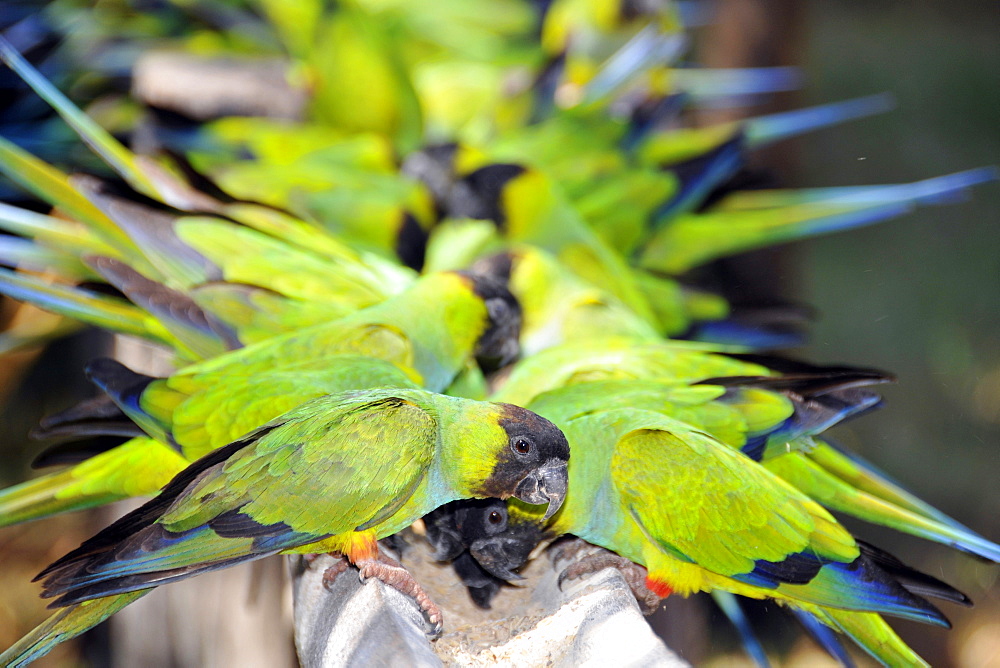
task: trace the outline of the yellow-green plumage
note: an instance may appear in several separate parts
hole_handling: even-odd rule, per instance
[[[854,539],[819,505],[738,452],[685,424],[649,410],[593,407],[568,420],[550,414],[565,431],[573,449],[568,499],[546,530],[551,535],[569,533],[615,552],[648,568],[647,587],[660,596],[718,589],[755,598],[771,598],[814,614],[826,624],[849,635],[874,656],[889,665],[926,665],[873,610],[941,624],[947,623],[937,610],[867,563]],[[511,501],[511,525],[522,533],[526,524],[541,526],[537,512]],[[780,566],[802,558],[817,559],[815,570],[806,577]],[[545,414],[544,397],[536,405]]]
[[[609,548],[650,568],[650,578],[665,581],[671,589],[683,594],[713,589],[735,575],[752,572],[755,560],[778,561],[805,549],[830,560],[851,561],[859,555],[852,537],[820,506],[730,448],[680,422],[655,413],[632,409],[619,409],[580,417],[562,425],[578,453],[572,466],[572,480],[566,508],[556,518],[552,528]],[[762,596],[764,591],[747,586],[747,591]],[[695,497],[684,494],[683,489],[699,490]],[[605,534],[608,523],[616,528]],[[738,590],[744,585],[731,583]]]
[[[372,390],[324,396],[306,403],[194,465],[173,481],[162,497],[147,504],[145,513],[156,511],[155,525],[171,533],[205,529],[190,538],[218,551],[214,559],[207,546],[199,550],[202,562],[228,558],[247,547],[247,539],[235,536],[236,548],[227,544],[226,538],[212,538],[207,523],[225,514],[239,512],[259,527],[283,524],[275,544],[254,548],[260,551],[301,550],[310,543],[353,532],[360,526],[373,538],[390,535],[434,507],[449,500],[485,494],[496,471],[503,468],[511,435],[519,429],[538,442],[528,464],[517,460],[511,467],[527,466],[516,482],[552,458],[564,462],[569,453],[562,436],[550,423],[522,409],[503,404],[484,403],[438,395],[420,390]],[[153,559],[161,566],[169,562],[169,549]],[[151,559],[147,543],[142,560]],[[509,496],[514,490],[497,489]],[[181,559],[191,551],[183,548]]]
[[[127,464],[134,475],[128,485],[123,485],[120,476],[105,476],[106,469],[84,464],[0,492],[0,526],[134,496],[152,494],[182,467],[182,460],[193,461],[303,402],[323,394],[380,387],[446,389],[482,349],[483,336],[495,328],[485,298],[476,293],[481,280],[452,272],[427,275],[398,297],[335,322],[288,334],[187,367],[168,378],[155,380],[138,378],[141,396],[116,397],[125,411],[141,428],[161,442],[175,444],[182,457],[172,457],[163,468],[162,445],[144,438],[129,445],[128,454],[102,453],[103,460]],[[516,348],[517,312],[505,311],[500,335],[492,345],[508,357]],[[95,379],[107,388],[111,381],[98,375]],[[506,299],[500,291],[496,300]],[[149,460],[142,459],[147,448]]]
[[[551,423],[526,410],[511,405],[471,401],[418,390],[375,390],[324,396],[304,404],[254,432],[192,464],[169,483],[160,496],[132,512],[43,571],[45,597],[59,597],[53,605],[70,609],[56,614],[2,657],[16,665],[41,655],[55,644],[78,634],[153,587],[202,572],[280,552],[340,551],[353,561],[372,559],[377,551],[376,540],[396,532],[443,503],[459,498],[515,496],[530,503],[550,503],[554,512],[565,494],[568,447],[564,436]]]
[[[900,488],[879,471],[856,456],[847,455],[817,436],[831,425],[876,403],[878,396],[864,390],[832,390],[831,411],[823,412],[824,395],[795,402],[796,389],[781,391],[782,375],[758,365],[678,342],[650,342],[621,339],[599,339],[554,347],[521,362],[493,398],[537,407],[554,419],[568,419],[599,407],[633,407],[657,411],[690,424],[729,445],[754,455],[766,468],[829,509],[955,547],[992,560],[1000,560],[1000,547]],[[740,379],[718,381],[731,386],[686,384],[731,375],[742,376],[746,386],[740,387]],[[768,388],[764,377],[774,378],[774,387]],[[797,411],[807,414],[798,425]],[[819,407],[816,419],[807,415]]]
[[[712,377],[738,375],[769,375],[769,371],[763,366],[738,360],[719,354],[720,347],[681,341],[653,341],[629,337],[602,337],[565,344],[548,349],[521,361],[513,370],[508,380],[494,396],[498,400],[525,405],[544,392],[566,386],[602,380],[625,379],[662,379],[676,385],[693,382]]]

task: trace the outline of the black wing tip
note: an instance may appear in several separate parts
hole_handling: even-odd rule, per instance
[[[961,591],[945,582],[933,576],[918,570],[906,564],[894,555],[858,538],[857,542],[863,556],[871,562],[878,568],[888,573],[895,579],[908,591],[919,597],[927,597],[949,602],[966,607],[973,607],[974,603],[970,597]]]
[[[873,392],[863,390],[869,386],[893,382],[895,378],[882,372],[863,369],[856,370],[843,367],[831,367],[827,369],[818,366],[813,373],[791,373],[779,376],[725,376],[706,378],[693,383],[697,385],[716,385],[735,388],[744,387],[751,387],[791,393],[807,398],[819,397],[840,392],[845,400],[860,399],[875,396]],[[855,394],[846,394],[852,390]]]
[[[106,392],[118,403],[125,399],[139,395],[149,384],[158,379],[154,376],[150,376],[136,372],[120,362],[111,358],[103,357],[89,361],[85,367],[85,373],[89,380]]]
[[[839,364],[819,365],[782,355],[747,352],[721,352],[725,356],[760,365],[787,376],[806,376],[825,375],[832,378],[838,376],[846,378],[856,376],[858,380],[870,380],[871,384],[893,382],[897,381],[897,375],[879,368]]]

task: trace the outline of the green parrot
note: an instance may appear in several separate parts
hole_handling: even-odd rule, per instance
[[[554,254],[532,244],[505,241],[500,233],[492,224],[482,220],[448,219],[432,230],[427,249],[428,269],[448,269],[470,266],[477,272],[491,276],[505,283],[522,307],[521,349],[525,356],[566,341],[604,336],[617,335],[659,340],[663,329],[672,334],[681,333],[690,327],[692,317],[716,318],[725,315],[726,307],[712,311],[694,308],[686,293],[674,282],[670,282],[667,290],[658,290],[654,296],[640,280],[639,289],[657,300],[654,308],[659,326],[640,317],[612,292],[601,285],[584,280],[558,260]],[[667,318],[673,319],[664,326]]]
[[[987,167],[904,184],[781,191],[752,191],[731,193],[705,211],[681,213],[663,224],[636,250],[635,261],[640,267],[677,276],[707,262],[730,255],[805,237],[858,227],[906,213],[921,205],[933,205],[951,202],[972,186],[998,179],[997,168]]]
[[[125,516],[41,572],[45,598],[55,598],[51,607],[79,606],[80,614],[63,610],[39,628],[46,641],[33,636],[0,656],[5,665],[20,665],[41,656],[55,644],[83,631],[81,618],[103,618],[150,588],[216,569],[279,553],[339,552],[361,569],[362,577],[399,577],[403,569],[379,555],[377,540],[397,532],[440,505],[459,498],[516,497],[530,504],[547,504],[546,518],[557,511],[566,493],[568,442],[553,424],[524,409],[508,404],[477,402],[423,391],[386,389],[328,395],[309,401],[187,467],[168,483],[158,497]],[[409,574],[399,588],[419,600],[436,632],[440,629],[441,615]]]
[[[0,526],[8,526],[61,513],[95,507],[128,498],[153,495],[195,459],[193,448],[185,452],[175,444],[148,436],[113,404],[98,401],[99,415],[95,415],[93,400],[43,421],[36,435],[48,438],[67,436],[77,439],[90,434],[129,436],[127,441],[104,450],[94,450],[89,442],[52,446],[39,457],[40,465],[69,464],[66,468],[0,490]],[[200,438],[207,439],[213,449],[235,438],[221,435],[233,433],[241,435],[306,400],[329,393],[385,387],[406,389],[418,387],[402,369],[386,361],[368,357],[344,355],[325,359],[313,368],[303,364],[293,370],[265,371],[206,388],[191,403],[200,425]],[[137,374],[109,359],[94,362],[94,374],[100,374],[105,383],[134,381],[140,387],[158,379]]]
[[[527,406],[540,402],[549,410],[569,418],[598,403],[606,407],[634,407],[661,412],[691,424],[754,459],[816,501],[831,509],[965,551],[993,561],[1000,561],[1000,547],[911,494],[865,460],[836,446],[821,433],[833,424],[876,407],[881,399],[863,386],[889,380],[879,372],[838,367],[826,368],[757,356],[726,355],[680,342],[633,341],[619,338],[579,342],[552,348],[517,363],[504,385],[490,397]],[[785,369],[784,374],[766,367],[766,363]]]
[[[658,340],[664,336],[678,336],[690,333],[701,323],[723,323],[730,314],[729,304],[719,296],[682,286],[679,282],[636,268],[627,269],[650,306],[654,319],[652,323],[638,315],[602,284],[588,282],[577,275],[558,260],[555,255],[535,245],[504,241],[499,231],[486,221],[466,219],[449,219],[435,227],[428,240],[426,269],[448,269],[470,266],[476,271],[493,276],[505,282],[522,306],[523,316],[521,346],[525,356],[566,341],[617,335]],[[764,335],[764,331],[756,331],[758,339]]]
[[[530,4],[514,0],[428,0],[357,2],[324,9],[321,3],[282,2],[274,0],[261,0],[260,5],[290,54],[299,61],[311,92],[310,117],[344,133],[374,132],[390,139],[400,155],[409,152],[426,136],[439,137],[468,132],[476,134],[487,132],[502,118],[517,111],[507,109],[504,78],[512,69],[534,67],[541,56],[537,39],[531,39],[536,17]]]
[[[492,397],[525,406],[541,393],[568,385],[598,380],[621,379],[659,379],[677,384],[690,384],[706,378],[729,376],[761,376],[770,374],[766,366],[724,354],[717,346],[676,340],[652,340],[623,336],[610,336],[570,342],[548,348],[519,361]]]
[[[424,185],[411,179],[402,169],[387,137],[370,133],[349,136],[329,127],[304,122],[293,126],[273,119],[249,118],[224,118],[202,127],[198,135],[208,135],[207,146],[190,149],[185,155],[212,184],[244,203],[226,205],[244,215],[245,211],[263,212],[266,208],[249,209],[247,202],[258,202],[295,214],[311,226],[334,237],[359,252],[370,253],[419,270],[422,260],[421,246],[433,221],[433,203]]]
[[[84,141],[138,193],[153,199],[122,195],[98,178],[69,176],[0,138],[0,172],[71,218],[66,220],[5,205],[0,210],[0,228],[34,239],[35,244],[0,248],[0,262],[16,266],[46,261],[46,271],[58,267],[61,280],[54,283],[24,273],[0,272],[0,289],[13,297],[33,302],[67,316],[165,344],[186,360],[205,358],[282,331],[326,321],[379,302],[408,286],[415,276],[411,270],[371,252],[353,249],[316,225],[275,208],[232,198],[220,191],[211,195],[197,190],[151,159],[134,155],[61,94],[5,42],[0,42],[0,56],[59,113]],[[97,280],[107,282],[132,300],[132,304],[73,285]],[[160,306],[166,300],[174,309]]]
[[[540,543],[552,540],[556,533],[545,529],[535,511],[511,500],[486,499],[456,501],[441,507],[424,518],[428,538],[435,550],[435,559],[449,560],[475,603],[488,610],[491,600],[504,583],[523,579],[517,572],[531,557]],[[803,604],[791,608],[813,638],[845,666],[853,663],[833,629],[846,633],[873,654],[888,659],[908,655],[909,651],[877,614],[855,612]],[[956,603],[967,604],[968,600],[946,584],[906,566],[887,553],[859,541],[859,546],[869,559],[882,560],[894,579],[917,595],[933,592]],[[580,565],[571,565],[561,578],[607,567],[621,568],[647,615],[658,607],[660,599],[641,584],[647,573],[617,555],[599,553],[585,557]],[[766,655],[738,602],[738,596],[716,588],[710,594],[737,629],[746,650],[759,666],[770,665]],[[568,555],[581,547],[578,541],[569,541],[556,549],[554,560]]]
[[[638,6],[630,2],[594,0],[554,0],[544,13],[540,39],[542,47],[557,65],[561,76],[550,92],[554,100],[538,102],[564,108],[590,104],[628,92],[665,93],[670,87],[670,67],[683,50],[684,40],[679,11],[670,3]]]
[[[288,333],[184,368],[168,378],[159,379],[137,374],[108,359],[90,364],[90,376],[116,401],[125,415],[110,410],[107,402],[90,402],[47,420],[40,435],[119,433],[122,423],[136,422],[144,432],[125,431],[126,435],[143,433],[153,437],[136,439],[57,472],[0,491],[0,526],[155,492],[183,466],[299,404],[322,394],[377,387],[418,387],[441,392],[470,372],[466,366],[475,356],[488,370],[509,363],[518,353],[519,306],[510,294],[494,280],[471,274],[444,272],[422,276],[409,290],[392,299],[338,321]]]
[[[656,327],[637,315],[619,299],[608,291],[581,279],[563,265],[551,254],[534,246],[518,244],[510,251],[482,259],[473,265],[476,270],[504,281],[521,306],[523,318],[520,343],[524,356],[528,357],[540,351],[565,342],[617,335],[649,340],[661,340]],[[683,309],[683,304],[675,304],[679,311]]]
[[[750,459],[693,426],[660,413],[634,408],[611,408],[605,411],[596,400],[591,410],[568,419],[553,414],[554,421],[565,431],[574,454],[566,503],[547,526],[533,510],[512,505],[508,527],[546,527],[546,535],[572,534],[644,567],[645,587],[656,597],[718,589],[754,598],[768,598],[806,611],[860,641],[865,650],[889,665],[924,665],[880,617],[885,614],[948,627],[947,619],[921,596],[933,596],[965,604],[968,598],[942,583],[904,567],[887,554],[856,540],[815,502]],[[495,538],[492,543],[478,543],[474,557],[489,570],[494,562],[500,577],[518,563],[505,555],[524,552],[522,545]],[[570,578],[587,570],[626,563],[612,555],[601,555],[564,574]],[[553,399],[547,406],[561,405]]]

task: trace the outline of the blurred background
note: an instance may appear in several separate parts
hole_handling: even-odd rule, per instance
[[[834,435],[857,452],[893,473],[902,484],[991,540],[1000,540],[1000,184],[978,186],[969,202],[926,209],[868,228],[795,244],[745,261],[732,271],[747,271],[780,297],[810,305],[816,310],[810,344],[795,353],[814,362],[871,366],[896,373],[899,383],[883,387],[884,408],[836,430]],[[784,187],[814,187],[911,181],[1000,162],[1000,5],[994,0],[829,0],[793,1],[719,0],[717,22],[694,32],[702,61],[715,65],[800,65],[806,78],[801,91],[780,96],[752,112],[822,103],[886,91],[896,99],[895,111],[786,142],[755,160]],[[913,566],[944,578],[974,598],[975,609],[946,606],[954,631],[894,622],[906,641],[936,666],[1000,666],[1000,568],[902,535],[851,523],[857,534],[906,557]],[[6,359],[0,371],[0,483],[6,485],[28,476],[27,464],[41,448],[24,437],[40,416],[87,392],[79,368],[104,345],[94,334],[82,334],[39,352]],[[44,615],[31,576],[96,528],[96,520],[76,515],[0,531],[0,645],[8,645]],[[723,630],[710,637],[670,622],[689,608],[671,602],[665,622],[669,643],[697,664],[731,665],[746,661]],[[791,619],[768,613],[757,618],[773,648],[786,652],[787,665],[813,665],[824,660],[801,635],[784,631]],[[38,665],[81,665],[81,643],[63,646]],[[0,2],[0,15],[40,3]],[[12,317],[9,303],[0,317]]]

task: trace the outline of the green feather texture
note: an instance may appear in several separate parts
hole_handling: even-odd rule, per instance
[[[241,439],[195,462],[171,481],[158,496],[44,571],[46,596],[59,596],[62,604],[139,589],[223,565],[302,547],[364,529],[378,538],[390,535],[439,505],[455,499],[486,495],[487,490],[506,496],[514,495],[522,481],[551,460],[565,463],[569,453],[564,437],[548,422],[520,408],[453,398],[417,390],[375,390],[324,396],[304,404]],[[537,446],[528,456],[520,456],[510,445],[517,435],[532,439]]]
[[[701,107],[758,103],[762,96],[796,87],[799,76],[790,68],[715,70],[691,66],[682,11],[668,3],[492,0],[264,1],[203,16],[180,3],[144,17],[112,2],[97,12],[60,1],[51,14],[75,29],[51,42],[107,57],[69,60],[58,46],[47,64],[57,88],[1,37],[0,57],[31,90],[16,90],[12,114],[45,100],[55,115],[18,121],[19,141],[0,138],[0,172],[21,191],[0,208],[0,293],[56,314],[39,318],[20,306],[0,338],[0,351],[36,346],[84,324],[153,344],[171,360],[173,372],[158,378],[111,359],[92,360],[85,371],[102,394],[45,419],[35,434],[65,440],[38,458],[64,467],[0,491],[0,527],[134,497],[154,497],[47,568],[39,577],[55,614],[0,656],[7,665],[26,665],[162,584],[276,553],[340,552],[357,563],[374,555],[379,540],[436,511],[426,524],[440,554],[494,577],[486,602],[543,538],[570,533],[645,567],[655,595],[716,591],[734,619],[742,618],[731,594],[775,600],[853,639],[877,660],[893,666],[922,663],[881,616],[948,625],[927,597],[967,604],[966,596],[853,536],[830,513],[842,513],[1000,562],[1000,547],[942,513],[836,442],[827,431],[880,405],[876,386],[893,378],[873,369],[811,365],[772,354],[804,338],[794,307],[732,303],[699,280],[706,264],[741,252],[882,221],[925,205],[949,204],[998,173],[989,167],[902,184],[787,190],[753,189],[753,151],[787,138],[888,110],[884,94],[695,128],[686,123]],[[147,100],[123,96],[108,62],[134,62],[140,39],[189,54],[196,68],[210,51],[239,69],[271,57],[293,109],[262,111],[247,101],[135,113]],[[42,158],[62,121],[95,156],[67,171]],[[507,527],[478,536],[455,522],[487,513],[508,517]],[[58,89],[94,95],[87,114]],[[154,151],[137,154],[119,140],[133,133]],[[94,435],[128,440],[116,445],[77,443]],[[58,33],[41,14],[31,25]]]
[[[98,456],[103,459],[127,462],[134,475],[129,486],[106,474],[108,467],[89,462],[0,492],[0,524],[13,524],[56,512],[88,507],[114,499],[154,494],[185,460],[191,462],[305,401],[326,394],[379,387],[446,389],[462,374],[489,334],[486,349],[515,350],[518,316],[512,300],[500,286],[489,292],[490,281],[446,272],[425,276],[399,297],[346,318],[283,335],[188,367],[165,380],[140,375],[108,360],[90,365],[89,376],[117,402],[124,413],[156,440],[138,439]],[[75,420],[90,434],[96,430],[85,413],[83,421],[76,414],[59,425],[60,433],[72,433]],[[163,457],[163,443],[175,447],[182,457]],[[502,323],[493,320],[502,312]]]

